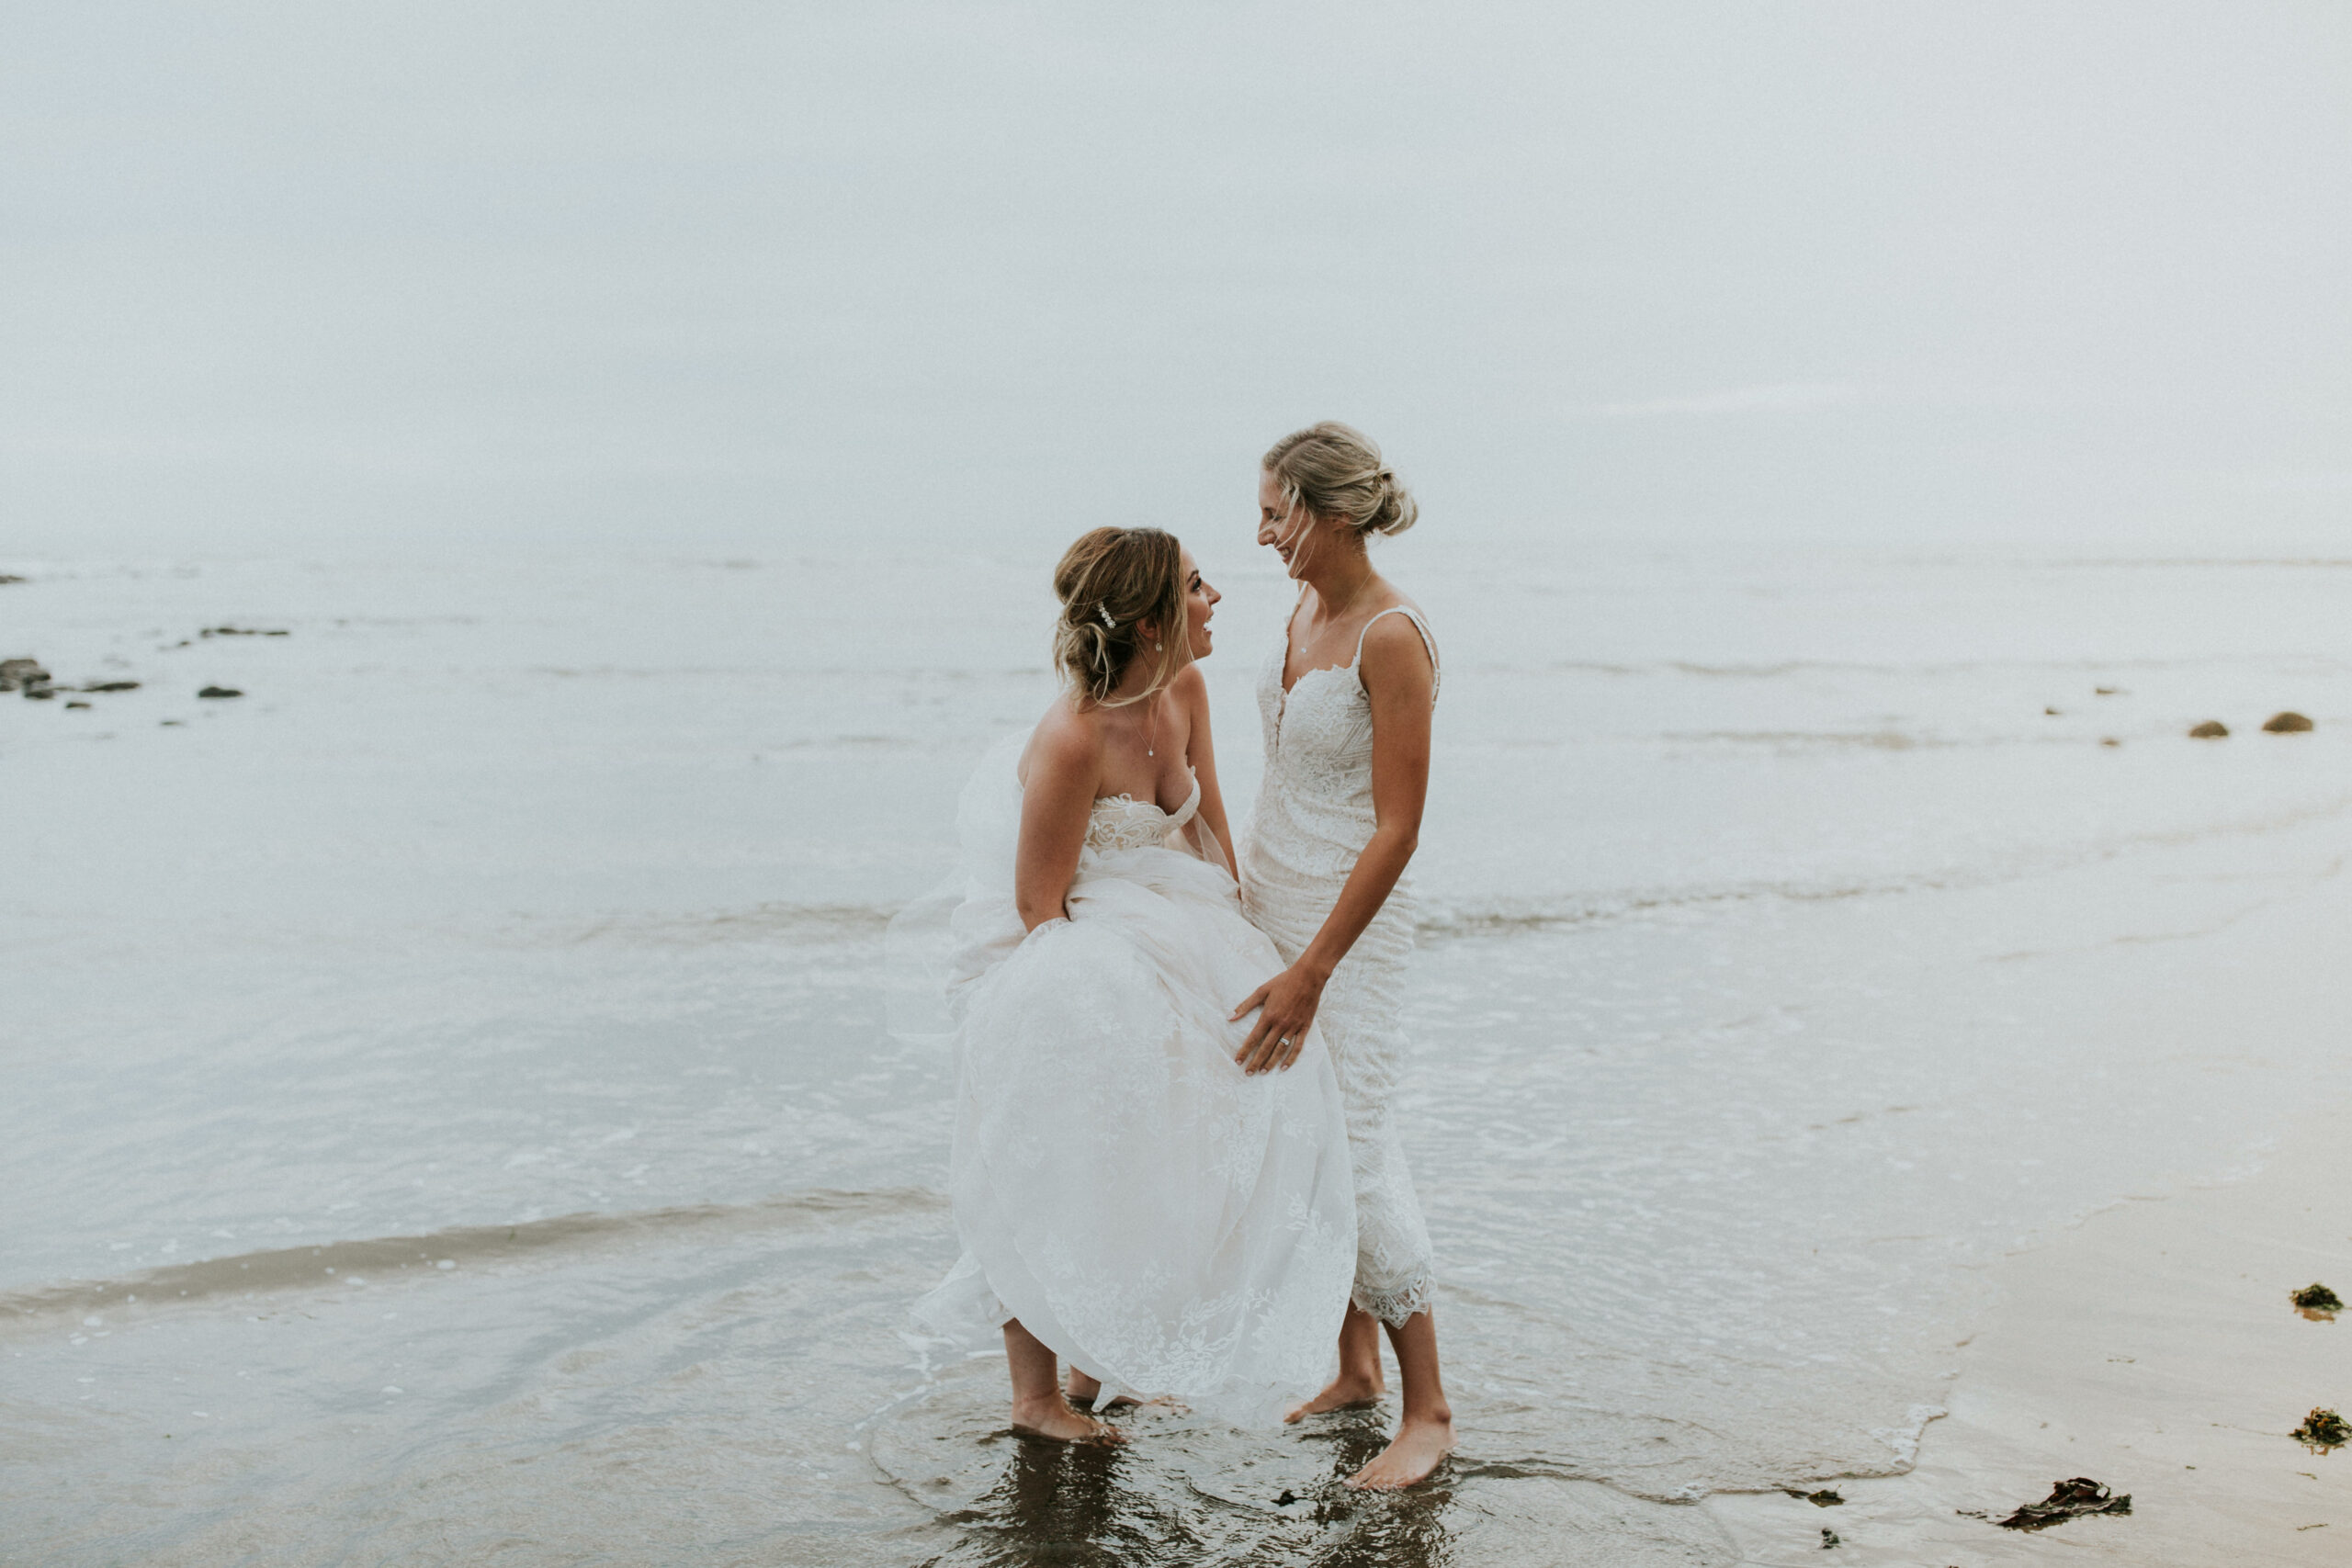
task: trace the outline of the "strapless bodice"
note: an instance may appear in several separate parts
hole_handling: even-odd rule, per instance
[[[1085,841],[1087,848],[1099,852],[1143,848],[1164,843],[1171,834],[1186,827],[1197,812],[1201,798],[1201,786],[1195,774],[1187,798],[1172,815],[1152,801],[1140,801],[1125,794],[1096,799],[1091,807]]]

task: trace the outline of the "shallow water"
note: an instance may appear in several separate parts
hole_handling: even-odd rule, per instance
[[[2341,1008],[2352,663],[2338,565],[1522,554],[1512,574],[1407,539],[1393,566],[1432,613],[1446,656],[1403,1121],[1447,1284],[1440,1314],[1464,1447],[1441,1483],[1403,1501],[1348,1497],[1330,1485],[1375,1438],[1367,1418],[1247,1436],[1148,1411],[1124,1454],[1033,1452],[1002,1435],[999,1364],[933,1365],[897,1335],[903,1304],[946,1264],[944,1062],[883,1032],[881,921],[937,875],[969,759],[1043,707],[1041,557],[602,563],[1,563],[0,639],[70,681],[141,680],[80,710],[0,697],[0,772],[12,804],[0,1123],[0,1432],[15,1532],[56,1562],[1724,1562],[1705,1495],[1898,1467],[1911,1452],[2001,1249],[2115,1198],[2245,1166],[2296,1104],[2351,1089],[2329,1020]],[[1284,602],[1279,579],[1204,560],[1227,593],[1211,673],[1228,795],[1246,802],[1257,770],[1249,687]],[[2255,732],[2289,705],[2319,720],[2304,737]],[[287,637],[198,637],[220,626],[284,627]]]

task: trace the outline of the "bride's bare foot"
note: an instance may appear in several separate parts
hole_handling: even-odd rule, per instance
[[[1408,1487],[1426,1478],[1454,1446],[1453,1427],[1449,1414],[1440,1417],[1409,1418],[1402,1422],[1393,1440],[1382,1452],[1350,1478],[1346,1484],[1353,1488],[1392,1490]]]
[[[1016,1399],[1012,1407],[1011,1427],[1015,1435],[1071,1442],[1091,1442],[1118,1447],[1128,1441],[1125,1434],[1100,1420],[1073,1409],[1057,1391],[1048,1399]]]
[[[1337,1410],[1366,1407],[1374,1404],[1385,1393],[1385,1383],[1380,1378],[1357,1376],[1344,1371],[1316,1397],[1292,1410],[1284,1418],[1287,1423],[1295,1423],[1308,1416]]]

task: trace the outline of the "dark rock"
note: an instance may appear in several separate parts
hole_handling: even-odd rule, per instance
[[[139,689],[141,682],[134,681],[113,681],[86,684],[79,690],[87,693],[116,693]]]
[[[1298,1501],[1294,1492],[1286,1489],[1281,1493],[1276,1501],[1277,1506],[1288,1506]]]
[[[1842,1540],[1831,1529],[1825,1528],[1821,1530],[1822,1540],[1821,1546],[1824,1551],[1842,1545]]]
[[[2098,686],[2094,688],[2095,694],[2102,696],[2121,694],[2121,688],[2111,686]]]
[[[2053,706],[2045,706],[2044,711],[2045,716],[2060,716],[2061,711]]]
[[[2084,1476],[2056,1482],[2049,1497],[2041,1502],[2023,1505],[2005,1519],[1995,1521],[2002,1528],[2030,1531],[2046,1529],[2070,1518],[2097,1514],[2130,1515],[2131,1495],[2111,1495],[2109,1486]]]
[[[19,584],[29,581],[24,577],[11,574],[0,573],[0,585]]]
[[[198,633],[201,637],[284,637],[291,634],[286,629],[243,628],[228,626],[216,627],[205,628]]]
[[[51,677],[35,660],[28,658],[0,660],[0,693],[50,683]]]
[[[2352,1440],[2352,1427],[2337,1411],[2323,1407],[2314,1407],[2308,1415],[2303,1423],[2289,1435],[2316,1453],[2330,1450]]]
[[[70,701],[64,705],[67,709],[88,709],[93,705],[85,701]]]
[[[2099,745],[2108,748],[2117,748],[2122,744],[2119,739],[2111,737],[2105,737],[2100,739]]]
[[[1808,1493],[1795,1488],[1783,1488],[1784,1494],[1792,1497],[1809,1502],[1819,1507],[1841,1506],[1846,1500],[1835,1489],[1824,1489]]]
[[[2193,739],[2211,739],[2226,738],[2230,733],[2226,726],[2219,721],[2207,721],[2198,725],[2187,733]]]
[[[2292,711],[2282,711],[2263,723],[2262,729],[2269,733],[2299,733],[2312,731],[2314,728],[2313,722],[2306,716]]]
[[[209,698],[213,699],[240,697],[243,694],[242,690],[212,685],[209,685],[200,689],[197,694],[200,698]]]
[[[28,685],[23,689],[23,696],[28,699],[38,700],[50,700],[55,698],[56,693],[54,689],[47,685],[34,686]]]
[[[175,719],[160,720],[160,727],[184,727],[186,721]]]

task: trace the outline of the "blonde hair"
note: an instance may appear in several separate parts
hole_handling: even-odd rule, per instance
[[[1357,536],[1396,535],[1412,526],[1418,516],[1418,505],[1370,437],[1344,423],[1328,420],[1286,436],[1271,447],[1261,461],[1264,470],[1272,475],[1288,503],[1320,518],[1348,517]]]
[[[1181,547],[1174,536],[1155,528],[1100,527],[1082,536],[1068,548],[1054,574],[1054,587],[1063,607],[1054,633],[1054,662],[1073,686],[1097,705],[1114,707],[1147,699],[1166,686],[1182,668],[1188,645]],[[1142,692],[1113,703],[1111,696],[1138,658],[1157,658],[1158,665]],[[1148,620],[1157,627],[1159,652],[1148,652],[1139,628]]]

